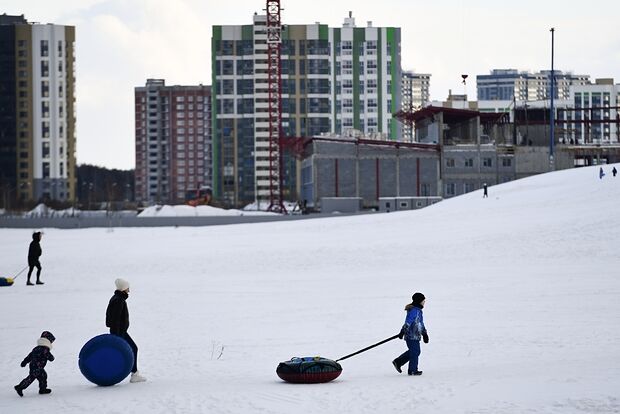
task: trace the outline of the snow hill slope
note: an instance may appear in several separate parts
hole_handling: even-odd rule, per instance
[[[12,287],[0,287],[0,413],[329,413],[618,413],[620,404],[620,177],[598,179],[598,168],[583,168],[546,174],[489,188],[487,200],[477,191],[418,211],[301,221],[189,228],[45,230],[42,242],[43,286],[26,287],[23,274]],[[117,276],[130,280],[130,333],[140,347],[139,367],[149,382],[102,388],[88,383],[77,369],[77,356],[82,345],[93,336],[105,332],[105,310]],[[285,384],[274,374],[277,363],[295,356],[322,356],[335,359],[399,332],[405,315],[403,308],[416,290],[426,294],[425,319],[431,343],[422,345],[421,378],[396,373],[390,361],[406,348],[398,339],[342,362],[343,374],[333,383],[310,385]],[[52,395],[39,397],[33,384],[20,399],[12,389],[28,372],[18,366],[44,329],[56,334],[55,359],[47,368]],[[31,231],[0,229],[1,276],[10,276],[24,265]]]

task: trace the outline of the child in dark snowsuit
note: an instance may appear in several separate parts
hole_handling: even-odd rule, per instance
[[[425,297],[422,293],[416,292],[412,297],[412,302],[405,307],[407,314],[404,324],[399,335],[400,339],[405,339],[408,349],[391,363],[399,373],[403,370],[400,368],[409,362],[408,371],[408,375],[422,375],[422,371],[418,370],[418,361],[420,353],[420,340],[423,339],[424,343],[429,343],[429,338],[423,320],[423,314],[422,310],[425,303]]]
[[[21,363],[21,367],[25,367],[29,363],[29,375],[17,385],[14,388],[20,397],[23,397],[23,390],[27,388],[36,379],[39,383],[39,394],[47,394],[51,393],[51,389],[47,388],[47,374],[44,368],[46,367],[47,361],[54,361],[54,357],[51,353],[52,344],[55,340],[55,337],[49,331],[44,331],[37,342],[37,346],[31,351]]]

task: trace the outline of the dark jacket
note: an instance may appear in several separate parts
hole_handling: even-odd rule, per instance
[[[32,237],[33,241],[29,244],[28,259],[29,263],[38,261],[38,260],[42,253],[42,250],[40,246],[40,240],[39,235],[38,233],[34,233]]]
[[[37,372],[44,369],[48,361],[54,361],[54,357],[51,352],[52,343],[55,339],[53,335],[49,332],[45,331],[37,342],[37,346],[32,350],[20,364],[24,368],[28,363],[30,371]]]
[[[106,326],[110,328],[110,334],[121,335],[126,334],[129,326],[129,319],[128,308],[126,302],[128,295],[127,293],[116,290],[108,305],[106,313]]]

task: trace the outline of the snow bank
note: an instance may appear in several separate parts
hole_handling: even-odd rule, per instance
[[[255,215],[263,215],[272,214],[274,213],[258,212],[251,212],[232,209],[225,209],[202,205],[195,207],[187,205],[155,205],[157,206],[146,207],[137,217],[176,217],[199,216],[232,216]]]

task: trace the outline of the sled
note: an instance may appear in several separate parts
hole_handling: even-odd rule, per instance
[[[12,278],[8,278],[0,277],[0,286],[12,286],[14,282],[14,279]]]
[[[304,358],[295,357],[288,361],[282,362],[278,365],[276,372],[279,377],[285,381],[293,383],[323,383],[331,381],[337,378],[342,373],[342,368],[340,364],[330,359],[322,358],[318,357],[302,357]]]
[[[348,355],[342,357],[336,360],[319,357],[305,357],[301,358],[295,357],[288,361],[279,363],[276,372],[281,379],[287,382],[308,384],[329,382],[337,378],[342,373],[342,368],[338,361],[344,360],[390,341],[399,337],[399,333],[388,338]]]

